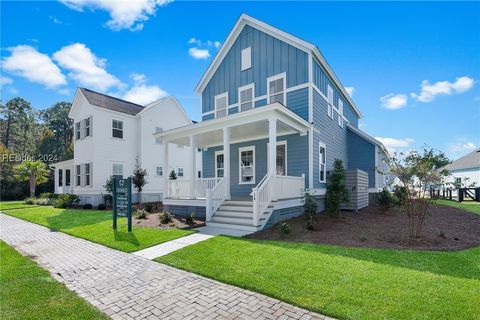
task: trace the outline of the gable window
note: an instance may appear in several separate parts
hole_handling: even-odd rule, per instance
[[[239,110],[242,111],[248,110],[253,108],[254,88],[254,83],[247,85],[239,88],[239,94],[238,92],[239,100]]]
[[[329,84],[327,90],[328,108],[328,116],[333,119],[333,90],[331,86]]]
[[[163,167],[161,166],[157,166],[156,169],[156,176],[163,176]]]
[[[215,96],[215,110],[216,118],[218,118],[223,117],[227,115],[228,99],[228,92],[225,92],[225,93]]]
[[[91,135],[91,118],[87,118],[83,120],[84,122],[84,137],[87,137]]]
[[[215,153],[215,177],[218,178],[223,178],[224,176],[224,155],[223,151],[219,151]]]
[[[123,121],[117,120],[112,120],[112,137],[115,138],[123,139]]]
[[[239,148],[239,171],[240,175],[239,180],[239,184],[255,184],[255,151],[254,147]]]
[[[61,169],[59,169],[58,174],[58,186],[63,186],[63,170]]]
[[[182,167],[178,167],[180,168],[177,168],[177,176],[180,177],[184,177],[184,169]]]
[[[112,176],[116,178],[122,179],[123,177],[123,164],[114,164],[116,163],[112,164]]]
[[[274,76],[267,79],[268,84],[267,88],[268,92],[268,97],[269,103],[279,102],[280,103],[285,104],[285,74],[281,74],[281,75]]]
[[[155,137],[155,143],[158,144],[162,144],[162,139],[159,137]],[[159,127],[155,127],[155,133],[159,133],[163,132],[163,128]]]
[[[91,165],[90,163],[86,163],[85,165],[84,163],[84,169],[85,174],[84,176],[85,182],[85,186],[90,186],[91,184]]]
[[[326,182],[326,148],[325,144],[321,143],[319,143],[319,181],[322,182]]]
[[[76,122],[78,123],[75,123],[75,140],[80,140],[81,138],[81,129],[80,131],[81,126],[80,122]]]
[[[241,52],[241,71],[243,71],[251,68],[251,47],[250,47],[243,49]]]
[[[76,165],[75,176],[76,174],[75,185],[77,186],[81,186],[81,165]]]
[[[70,186],[71,184],[71,171],[70,169],[66,169],[65,172],[65,186]]]
[[[338,125],[343,128],[344,121],[343,120],[343,114],[344,110],[343,106],[343,102],[340,98],[338,101]]]

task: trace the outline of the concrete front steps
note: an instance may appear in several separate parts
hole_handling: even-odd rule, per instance
[[[212,226],[222,228],[242,230],[254,232],[259,230],[259,226],[253,226],[253,205],[252,201],[237,201],[227,200],[221,205],[212,218],[213,221],[207,222],[207,226]],[[261,223],[264,218],[261,219]]]

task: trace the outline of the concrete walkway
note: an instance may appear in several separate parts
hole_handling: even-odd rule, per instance
[[[31,258],[51,273],[53,277],[114,319],[274,319],[329,319],[319,315],[266,296],[163,265],[135,255],[122,252],[56,231],[0,213],[0,238],[23,254]]]

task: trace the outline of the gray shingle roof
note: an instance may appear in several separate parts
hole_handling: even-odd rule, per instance
[[[144,107],[140,105],[117,98],[104,94],[100,93],[84,88],[79,88],[90,104],[103,108],[132,115],[135,115],[141,111]]]
[[[460,158],[445,166],[445,170],[446,169],[450,171],[453,170],[466,169],[471,168],[480,167],[480,149],[477,149]]]

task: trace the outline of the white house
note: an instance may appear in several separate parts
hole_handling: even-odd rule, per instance
[[[197,157],[197,161],[193,166],[194,172],[191,172],[192,165],[189,159],[191,152],[191,148],[172,144],[169,145],[168,155],[168,170],[164,165],[164,159],[162,153],[163,141],[152,134],[192,124],[193,123],[175,97],[167,97],[145,106],[136,104],[80,87],[76,93],[69,116],[74,120],[74,158],[51,165],[55,168],[55,193],[70,193],[78,195],[82,203],[89,203],[94,205],[103,202],[103,196],[106,192],[104,186],[110,176],[126,177],[131,175],[137,162],[148,172],[147,178],[148,182],[142,193],[143,202],[161,201],[164,191],[164,180],[169,174],[171,170],[175,170],[179,180],[191,175],[201,176],[201,157]],[[139,200],[134,193],[134,201]]]
[[[480,187],[480,149],[475,150],[445,166],[444,168],[449,171],[450,175],[444,181],[448,183],[452,183],[458,187]]]

